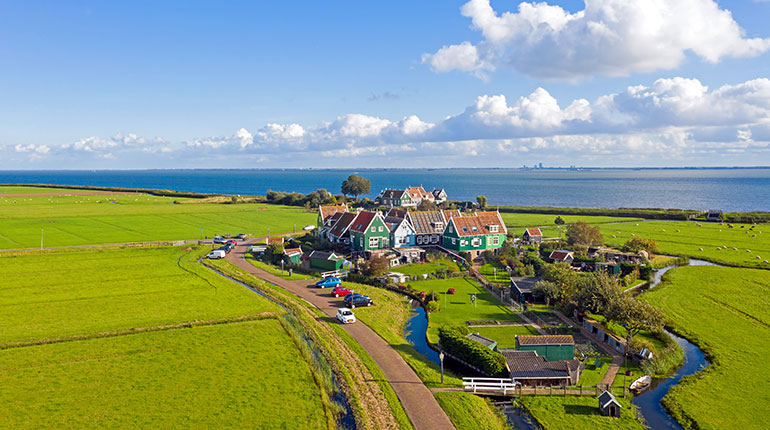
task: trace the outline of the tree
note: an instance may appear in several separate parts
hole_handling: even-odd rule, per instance
[[[482,195],[478,195],[480,196],[477,196],[476,200],[478,204],[479,208],[485,208],[487,204],[487,200],[486,196]]]
[[[567,227],[567,240],[570,245],[580,245],[588,247],[596,245],[601,245],[603,242],[603,238],[599,228],[590,226],[590,225],[582,221],[578,221],[578,222],[571,224]]]
[[[355,175],[350,175],[347,180],[342,182],[341,190],[343,194],[355,196],[357,200],[359,195],[369,194],[371,183],[369,180],[359,176]]]
[[[389,260],[382,256],[373,256],[368,260],[362,263],[360,267],[363,273],[368,276],[375,278],[380,276],[388,270],[389,266]]]
[[[656,332],[661,330],[665,323],[665,318],[660,310],[648,303],[641,301],[630,295],[626,294],[622,294],[612,305],[609,311],[604,314],[607,319],[622,323],[626,327],[627,333],[627,342],[630,342],[640,331],[644,330],[652,332]]]
[[[543,299],[546,303],[546,304],[550,306],[551,301],[559,298],[561,291],[560,287],[556,283],[549,281],[545,281],[541,280],[536,283],[532,291],[533,296],[539,299]]]
[[[578,275],[573,271],[568,263],[562,262],[551,264],[552,265],[547,265],[542,275],[543,280],[546,281],[551,282],[558,286],[560,292],[558,298],[564,302],[570,301],[574,298],[578,281]]]
[[[622,247],[622,250],[628,252],[637,253],[643,250],[650,254],[654,254],[658,252],[658,243],[654,239],[638,237],[634,237],[626,242]]]
[[[557,216],[554,222],[557,226],[560,226],[565,224],[565,221],[559,216]]]
[[[417,204],[416,210],[421,211],[431,211],[436,210],[437,206],[436,203],[426,199],[422,199],[418,205]]]
[[[283,256],[284,245],[279,242],[273,242],[267,246],[267,248],[265,251],[265,257],[270,264],[278,264],[282,260]]]
[[[579,309],[601,314],[606,314],[623,293],[623,291],[616,277],[609,275],[605,271],[600,271],[579,278],[575,300]]]

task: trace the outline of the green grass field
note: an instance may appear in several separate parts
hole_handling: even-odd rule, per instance
[[[590,387],[595,386],[599,384],[609,368],[609,366],[612,361],[612,357],[600,357],[596,358],[590,358],[585,361],[586,366],[581,375],[577,385],[579,386]],[[600,368],[596,366],[596,360],[598,359],[603,363]]]
[[[473,281],[466,278],[455,278],[451,279],[410,282],[409,284],[415,289],[429,293],[434,290],[440,294],[440,311],[429,314],[428,340],[435,344],[438,340],[438,327],[443,325],[454,326],[464,326],[466,321],[488,320],[520,322],[521,318],[512,311],[500,303],[495,297]],[[456,294],[445,294],[449,288],[456,288]],[[476,294],[476,305],[471,303],[471,294]]]
[[[71,250],[56,252],[34,252],[18,254],[0,254],[0,277],[4,280],[0,287],[0,345],[10,342],[38,340],[82,334],[173,324],[187,321],[216,319],[280,310],[277,306],[267,301],[255,298],[254,294],[229,282],[197,264],[196,257],[203,251],[193,252],[177,247],[157,248],[102,249],[94,250]]]
[[[480,267],[479,271],[489,282],[500,285],[510,285],[510,277],[503,267],[497,264],[490,263],[484,265]]]
[[[704,378],[692,377],[672,389],[666,402],[674,405],[680,414],[692,418],[700,429],[719,429],[730,428],[753,429],[766,428],[766,423],[760,417],[770,417],[770,369],[766,364],[770,351],[770,279],[767,271],[745,269],[693,266],[674,269],[663,276],[666,282],[642,295],[644,299],[663,310],[676,329],[710,354],[713,364],[703,372]]]
[[[644,425],[635,418],[630,401],[621,397],[616,398],[622,406],[620,418],[606,417],[600,415],[598,408],[598,400],[591,396],[580,397],[542,396],[525,396],[518,401],[527,409],[536,421],[548,430],[566,430],[585,429],[598,430],[605,429],[609,430],[622,429],[626,430],[645,429]]]
[[[512,325],[510,326],[488,327],[469,327],[469,330],[474,333],[478,333],[483,336],[489,338],[498,342],[498,348],[515,348],[516,344],[515,339],[516,336],[525,335],[539,335],[538,331],[532,327],[527,325]]]
[[[457,272],[461,270],[458,264],[448,259],[443,258],[428,263],[404,265],[393,268],[394,271],[410,276],[418,276],[424,274],[431,274],[436,273],[437,270],[442,267],[446,267],[451,272]]]
[[[449,416],[452,422],[458,430],[503,430],[508,429],[504,415],[500,412],[484,398],[469,393],[459,392],[441,392],[433,394],[436,399]]]
[[[0,428],[28,429],[63,428],[326,428],[324,409],[308,364],[297,351],[296,346],[276,319],[263,320],[37,346],[0,351],[0,400],[3,404],[3,412],[0,416]]]
[[[582,221],[591,224],[599,224],[619,222],[628,222],[642,220],[638,218],[617,217],[605,216],[575,215],[532,214],[528,213],[501,213],[503,220],[508,228],[513,228],[516,235],[520,237],[525,227],[551,226],[555,226],[554,222],[558,215],[568,224]]]
[[[766,260],[770,261],[770,226],[764,225],[753,226],[746,224],[734,224],[734,228],[716,223],[699,223],[680,221],[646,221],[646,222],[605,225],[600,226],[606,244],[618,247],[634,236],[654,239],[658,242],[661,254],[684,255],[694,258],[707,260],[728,265],[770,269],[770,264],[762,262]],[[727,247],[727,249],[716,249],[720,247]]]
[[[251,255],[249,254],[244,257],[250,264],[269,273],[279,277],[286,280],[309,280],[314,278],[309,275],[293,272],[291,276],[289,276],[288,269],[282,271],[280,267],[265,263],[256,259]]]
[[[200,203],[195,199],[174,198],[127,194],[112,195],[0,197],[0,249],[39,248],[42,236],[44,247],[174,240],[194,240],[221,234],[247,233],[259,236],[269,233],[291,232],[308,224],[315,224],[317,214],[305,212],[303,208],[273,205]],[[0,187],[0,195],[8,189]]]

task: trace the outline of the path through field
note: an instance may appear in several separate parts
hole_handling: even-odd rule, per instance
[[[454,429],[453,425],[430,391],[398,353],[392,348],[377,334],[366,325],[359,321],[354,324],[344,325],[345,329],[371,356],[383,372],[398,396],[407,414],[417,430],[428,429]],[[243,258],[247,251],[249,245],[257,240],[240,243],[226,258],[243,270],[266,281],[279,286],[308,301],[329,316],[334,317],[341,301],[330,296],[327,289],[318,289],[310,286],[312,281],[287,281],[257,268],[250,264]]]

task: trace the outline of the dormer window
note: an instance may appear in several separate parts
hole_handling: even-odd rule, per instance
[[[499,226],[497,225],[489,225],[488,227],[489,231],[493,233],[497,233],[499,230]]]
[[[472,228],[471,228],[473,232],[478,232],[478,228],[476,226],[472,226]]]
[[[468,233],[469,231],[467,227],[463,227],[462,229],[464,233]]]

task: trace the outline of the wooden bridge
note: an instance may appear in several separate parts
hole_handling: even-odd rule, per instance
[[[595,385],[597,386],[574,386],[550,387],[524,386],[517,382],[509,378],[487,378],[463,377],[463,384],[464,391],[476,394],[499,397],[518,397],[530,395],[561,396],[590,396],[595,397],[606,390],[616,395],[621,395],[625,398],[629,393],[628,388],[623,386]]]

